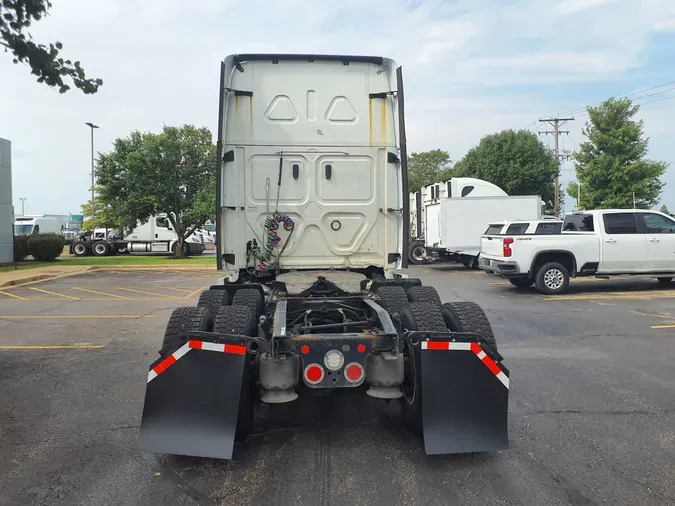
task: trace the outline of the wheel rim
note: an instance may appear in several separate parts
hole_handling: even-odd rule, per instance
[[[95,244],[95,249],[96,253],[101,254],[103,254],[105,251],[105,246],[101,244],[97,244],[96,246]]]
[[[426,256],[426,250],[424,247],[418,246],[413,249],[412,255],[414,259],[419,261],[423,260]]]
[[[78,254],[80,254],[84,253],[85,249],[83,245],[76,245],[74,248],[74,252]]]
[[[556,290],[561,288],[564,283],[564,275],[559,269],[553,268],[546,271],[544,275],[544,283],[546,287],[552,290]]]

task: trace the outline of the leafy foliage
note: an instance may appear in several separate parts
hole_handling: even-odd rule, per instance
[[[488,181],[500,187],[510,195],[539,195],[547,206],[552,207],[554,196],[554,180],[558,169],[554,154],[544,146],[536,134],[523,130],[515,131],[510,129],[483,137],[478,145],[470,150],[454,167],[456,177],[472,177]]]
[[[53,261],[61,255],[65,244],[65,238],[60,234],[48,233],[29,236],[27,242],[29,251],[35,260],[40,261]]]
[[[211,132],[206,128],[198,129],[188,124],[179,128],[166,126],[160,134],[132,132],[129,137],[115,140],[113,152],[100,155],[98,160],[97,183],[100,189],[96,206],[110,209],[110,217],[126,231],[133,229],[139,223],[146,223],[150,217],[165,212],[179,238],[175,256],[181,256],[183,241],[207,221],[215,219],[215,194],[216,158]]]
[[[113,229],[117,229],[123,232],[123,224],[115,212],[114,208],[109,204],[105,204],[99,199],[95,197],[93,210],[91,199],[81,206],[81,210],[84,216],[89,218],[83,221],[82,230],[90,231],[96,228]],[[100,193],[101,189],[97,186],[96,193]],[[92,211],[95,216],[92,220]]]
[[[88,79],[79,61],[65,60],[58,55],[63,46],[60,42],[52,43],[48,46],[34,43],[31,35],[25,33],[34,21],[38,21],[47,15],[51,5],[50,0],[0,0],[0,44],[15,57],[13,61],[16,65],[20,62],[27,63],[31,69],[31,73],[38,76],[37,82],[53,87],[58,87],[60,93],[64,93],[71,88],[64,81],[64,77],[71,78],[75,87],[87,94],[95,94],[103,83],[101,79]]]
[[[451,161],[448,152],[438,149],[419,153],[412,153],[408,158],[408,176],[409,192],[415,192],[419,190],[424,186],[438,181],[450,179],[452,174]]]
[[[639,106],[633,106],[631,100],[610,98],[599,106],[586,108],[590,118],[581,132],[589,139],[580,145],[579,150],[574,156],[577,178],[581,185],[581,205],[587,209],[610,208],[632,208],[635,193],[635,206],[639,208],[650,208],[657,204],[663,185],[660,179],[667,167],[666,163],[653,161],[645,159],[649,139],[643,138],[643,122],[630,119],[639,111]]]
[[[30,254],[28,246],[28,240],[29,236],[21,235],[23,236],[14,236],[14,259],[17,261],[22,261]]]
[[[662,205],[660,209],[660,212],[667,215],[671,216],[675,216],[671,213],[669,211],[666,205]]]

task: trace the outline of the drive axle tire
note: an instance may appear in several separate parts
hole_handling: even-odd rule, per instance
[[[559,294],[565,292],[569,286],[570,278],[569,272],[566,267],[556,262],[549,262],[540,267],[537,271],[535,277],[535,285],[540,291],[546,294],[551,295]]]
[[[412,302],[402,308],[400,315],[403,329],[414,331],[423,331],[434,332],[438,331],[443,332],[447,332],[447,328],[444,321],[442,314],[438,306],[432,304],[421,302]]]
[[[253,313],[255,320],[257,321],[259,317],[264,311],[264,300],[259,290],[254,288],[245,288],[237,291],[232,299],[232,305],[244,305],[249,307]]]
[[[524,289],[528,288],[534,284],[534,280],[530,278],[512,278],[507,280],[514,286],[520,289]]]
[[[443,304],[442,315],[445,323],[448,329],[455,332],[473,332],[481,335],[492,345],[497,352],[497,346],[494,334],[490,323],[483,309],[477,303],[465,301],[467,302],[456,302]]]
[[[229,296],[226,290],[218,289],[207,289],[201,293],[197,305],[200,306],[207,307],[212,315],[216,316],[221,306],[227,306],[229,303]]]
[[[172,313],[166,328],[161,348],[159,352],[160,356],[165,357],[171,354],[186,343],[186,339],[183,334],[187,332],[200,331],[211,332],[213,325],[213,318],[207,307],[177,307]]]
[[[234,305],[222,306],[218,310],[213,329],[215,333],[253,336],[257,327],[257,324],[249,305]],[[239,407],[235,440],[240,441],[246,440],[253,431],[254,423],[254,399],[257,394],[257,390],[254,377],[250,372],[250,362],[245,365],[240,395]]]
[[[420,345],[413,346],[404,341],[403,353],[404,359],[404,382],[402,386],[403,396],[400,400],[403,420],[409,431],[420,438],[423,434],[421,372]],[[440,312],[436,306],[418,302],[413,302],[403,308],[401,312],[401,320],[404,329],[413,330],[447,332],[447,328]]]
[[[411,302],[418,302],[433,305],[439,309],[441,305],[441,300],[435,288],[428,286],[415,286],[408,289],[407,294],[408,300]]]
[[[391,315],[395,313],[399,313],[409,302],[405,291],[402,286],[384,286],[377,290],[376,295],[380,297],[379,305],[382,307]]]
[[[102,256],[106,256],[110,254],[110,246],[107,242],[103,241],[99,241],[94,243],[92,249],[94,255],[102,257]]]

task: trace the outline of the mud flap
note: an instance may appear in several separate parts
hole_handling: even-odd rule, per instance
[[[242,382],[245,370],[246,346],[227,345],[195,341],[190,341],[170,356],[154,364],[149,373],[139,438],[139,450],[149,452],[226,459],[232,458],[237,423]]]
[[[507,414],[508,408],[509,372],[502,364],[497,365],[476,343],[437,342],[422,342],[421,360],[423,434],[426,453],[430,455],[492,451],[508,448]]]

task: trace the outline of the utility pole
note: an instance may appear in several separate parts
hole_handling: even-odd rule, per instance
[[[25,197],[19,197],[19,199],[21,202],[21,207],[22,211],[21,215],[24,216],[25,216],[25,201],[28,199]]]
[[[94,129],[100,128],[98,126],[90,122],[86,122],[85,124],[90,127],[91,131],[91,207],[92,205],[91,211],[92,227],[93,227],[95,212],[95,180],[94,157]]]
[[[556,174],[554,186],[554,215],[559,217],[559,189],[560,167],[560,161],[564,158],[569,159],[569,153],[567,152],[561,155],[559,152],[559,134],[569,134],[569,130],[563,131],[560,130],[560,126],[569,121],[573,121],[575,117],[567,118],[543,118],[538,121],[548,123],[553,127],[553,131],[540,131],[539,134],[554,134],[554,151],[558,169]]]

